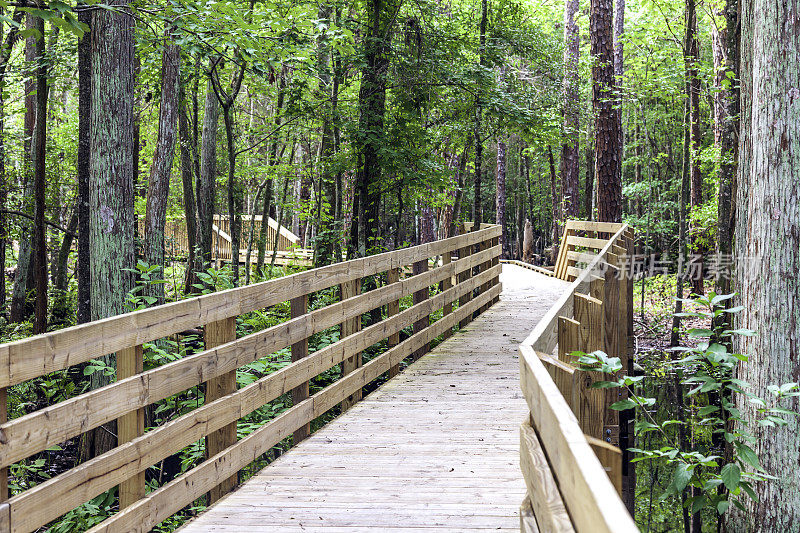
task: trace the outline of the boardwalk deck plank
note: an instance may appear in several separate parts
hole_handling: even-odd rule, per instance
[[[527,493],[519,466],[519,426],[529,411],[519,387],[519,364],[517,347],[566,287],[568,283],[513,265],[503,265],[503,293],[499,303],[345,413],[298,445],[181,529],[183,533],[206,531],[237,532],[267,531],[332,533],[378,531],[401,533],[429,533],[481,531],[519,532],[519,503]]]

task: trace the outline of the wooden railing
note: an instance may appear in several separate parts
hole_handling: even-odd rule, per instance
[[[626,256],[632,254],[633,232],[627,225],[576,221],[569,221],[567,237],[561,252],[565,258],[554,274],[571,280],[571,284],[520,347],[521,385],[531,415],[521,428],[520,465],[529,491],[521,509],[521,531],[576,531],[580,533],[622,533],[638,531],[623,499],[632,502],[635,477],[622,450],[627,450],[628,426],[627,414],[607,409],[610,404],[620,399],[617,389],[591,389],[592,381],[605,379],[601,373],[578,371],[571,355],[574,351],[590,352],[601,349],[611,357],[620,357],[625,368],[630,364],[632,329],[632,283],[627,275]]]
[[[332,265],[253,285],[184,300],[75,327],[0,346],[0,394],[20,383],[116,352],[117,376],[113,383],[0,424],[0,467],[6,467],[117,419],[119,443],[113,449],[7,499],[3,492],[0,507],[0,531],[27,532],[40,528],[87,501],[119,485],[119,511],[91,531],[146,531],[209,492],[211,502],[235,486],[238,472],[292,434],[295,442],[309,435],[309,423],[338,405],[346,408],[360,398],[362,388],[385,373],[395,376],[403,359],[420,356],[437,337],[447,337],[456,325],[464,325],[499,297],[499,226],[431,243]],[[142,362],[143,344],[199,327],[204,327],[205,350],[143,372]],[[164,485],[146,494],[144,470],[205,437],[207,444],[206,460]],[[147,406],[203,384],[205,396],[194,409],[144,432],[144,413]],[[291,320],[236,339],[236,316],[290,301]],[[237,389],[236,370],[290,346],[292,363],[244,387]],[[237,421],[282,395],[291,393],[293,406],[238,441]],[[309,337],[338,325],[342,329],[339,340],[309,354]],[[309,380],[340,364],[341,378],[310,396]],[[339,287],[340,301],[311,311],[308,297],[331,287]],[[362,365],[361,352],[387,339],[386,350]],[[363,279],[372,276],[386,281],[362,294]],[[377,322],[362,322],[362,315],[385,308]],[[412,294],[414,304],[402,311],[398,301]],[[403,266],[414,265],[414,275],[402,279]],[[413,325],[413,334],[403,339],[400,331]],[[431,323],[431,314],[443,309],[443,317]],[[442,289],[431,296],[432,285]]]

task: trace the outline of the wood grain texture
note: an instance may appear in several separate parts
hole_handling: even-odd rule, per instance
[[[225,319],[207,324],[204,332],[205,348],[210,349],[236,340],[236,321],[233,316]],[[206,457],[211,457],[237,442],[237,422],[234,421],[209,434],[206,438]],[[210,403],[217,399],[222,398],[237,390],[236,375],[236,369],[209,380],[205,384],[205,401]],[[220,479],[220,483],[209,491],[208,497],[211,504],[232,490],[237,485],[237,476],[234,475],[225,479]]]
[[[290,310],[291,318],[297,318],[307,313],[308,307],[308,295],[303,295],[292,299],[290,302]],[[307,338],[291,345],[291,361],[296,362],[308,356],[308,340]],[[309,397],[309,382],[305,381],[292,389],[291,393],[293,405],[297,405]],[[297,443],[307,438],[310,434],[310,424],[307,424],[294,431],[293,438],[293,442]]]
[[[550,532],[575,532],[546,456],[534,429],[529,423],[525,421],[520,427],[520,465],[523,473],[533,512],[536,518],[536,522],[542,530]]]
[[[140,408],[124,415],[117,420],[118,445],[128,442],[144,434],[145,426],[145,416],[144,409]],[[123,379],[137,375],[143,371],[143,347],[141,345],[123,350],[117,353],[117,379]],[[120,483],[119,490],[119,502],[120,508],[125,508],[144,496],[146,487],[145,476],[143,471]]]
[[[396,283],[400,281],[401,269],[393,268],[387,271],[387,285]],[[396,315],[400,312],[400,303],[398,299],[387,303],[387,319]],[[389,336],[387,340],[387,346],[391,348],[400,343],[400,336],[399,332]],[[399,364],[390,368],[389,375],[390,378],[396,376],[399,372]],[[451,308],[452,308],[452,304],[448,304]]]
[[[340,290],[341,300],[344,302],[361,294],[362,282],[360,278],[340,284]],[[345,338],[358,332],[361,330],[362,318],[360,314],[342,322],[340,329],[340,338]],[[362,364],[362,359],[361,352],[350,356],[341,363],[341,373],[342,377],[357,370]],[[341,404],[341,410],[344,412],[361,399],[362,395],[360,390],[354,392],[351,396],[344,399]]]

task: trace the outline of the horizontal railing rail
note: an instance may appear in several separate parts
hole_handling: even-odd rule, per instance
[[[455,326],[463,326],[499,298],[499,227],[493,227],[418,246],[340,263],[245,287],[205,295],[78,326],[0,346],[0,390],[113,353],[117,356],[117,379],[113,383],[0,424],[0,467],[8,467],[116,419],[118,431],[117,447],[0,502],[0,531],[26,532],[36,530],[95,497],[119,485],[119,511],[95,527],[92,531],[147,531],[207,493],[211,503],[236,486],[237,473],[290,435],[296,443],[310,434],[310,423],[338,405],[344,410],[360,399],[361,389],[385,373],[394,376],[405,358],[419,358],[436,338],[449,336]],[[143,344],[200,327],[204,328],[205,350],[145,371],[142,365]],[[161,487],[146,494],[144,471],[205,437],[206,459]],[[205,399],[194,408],[145,431],[144,414],[149,405],[202,385]],[[236,339],[236,317],[289,301],[291,312],[290,320]],[[237,439],[237,421],[285,394],[291,394],[292,406],[242,439]],[[238,389],[236,370],[284,349],[291,349],[291,363]],[[309,353],[309,337],[338,326],[340,339]],[[309,310],[309,295],[338,286],[339,301]],[[309,381],[339,365],[342,377],[310,395]],[[386,349],[363,365],[361,353],[386,340]],[[386,281],[363,293],[364,279],[372,276]],[[413,305],[401,310],[400,300],[413,296]],[[413,274],[403,278],[406,265],[413,265]],[[413,331],[401,340],[401,332],[410,326]],[[441,309],[442,317],[432,322],[431,317]]]
[[[593,389],[590,384],[604,375],[579,370],[571,355],[575,351],[590,352],[601,349],[613,357],[620,357],[624,366],[630,363],[632,328],[632,284],[624,267],[627,255],[632,253],[633,234],[628,225],[568,220],[554,275],[572,282],[520,346],[521,388],[530,409],[530,419],[522,424],[520,440],[520,465],[529,492],[521,508],[521,531],[562,531],[623,533],[638,531],[621,495],[630,505],[635,477],[628,469],[627,454],[628,420],[625,414],[607,408],[620,398],[609,389]]]

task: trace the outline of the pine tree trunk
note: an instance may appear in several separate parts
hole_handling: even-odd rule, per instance
[[[558,255],[558,251],[561,235],[561,224],[562,220],[561,205],[561,200],[558,193],[559,189],[557,183],[557,175],[556,173],[552,147],[548,145],[548,157],[550,172],[550,186],[552,210],[552,237],[551,260],[554,265]]]
[[[752,337],[739,337],[734,348],[751,358],[741,367],[738,377],[751,385],[750,392],[768,399],[767,385],[798,381],[800,334],[800,285],[797,281],[800,263],[800,138],[796,133],[800,127],[800,39],[799,1],[776,2],[772,0],[741,2],[741,124],[748,126],[741,129],[737,183],[736,258],[736,287],[743,310],[735,320],[736,326],[756,330],[758,334]],[[737,406],[757,438],[754,448],[766,472],[779,478],[754,484],[758,502],[744,498],[746,512],[733,510],[728,526],[729,531],[796,531],[800,525],[800,477],[796,474],[800,456],[797,437],[800,432],[800,419],[791,416],[786,427],[764,429],[756,424],[755,406],[744,397],[737,395]],[[796,411],[800,408],[797,397],[787,407]]]
[[[618,151],[620,159],[617,168],[619,184],[622,184],[622,161],[624,154],[624,135],[622,119],[623,94],[622,92],[624,72],[624,45],[623,41],[624,35],[625,0],[616,0],[614,4],[615,13],[614,18],[614,65],[616,104],[618,107],[616,115],[617,120],[618,142]]]
[[[579,75],[579,29],[574,19],[579,9],[579,0],[567,0],[565,4],[564,21],[564,39],[565,43],[563,87],[564,99],[563,103],[564,125],[564,142],[561,149],[561,166],[563,210],[566,219],[578,219],[580,206],[579,197],[579,104],[580,100]]]
[[[154,153],[148,187],[145,223],[145,259],[151,266],[157,265],[161,268],[159,279],[163,279],[165,262],[164,249],[166,215],[172,166],[174,160],[177,132],[177,124],[180,104],[179,97],[181,51],[180,46],[172,42],[171,29],[166,29],[165,34],[165,46],[162,54],[161,91],[158,138]],[[157,304],[164,304],[164,285],[159,282],[148,287],[149,294],[157,299]]]
[[[619,131],[618,110],[615,104],[615,86],[612,21],[613,17],[613,0],[591,0],[590,24],[591,40],[591,51],[594,61],[592,68],[593,83],[592,94],[595,119],[595,179],[598,190],[597,201],[599,221],[620,222],[622,214],[622,199],[620,174],[621,156],[619,142]]]

